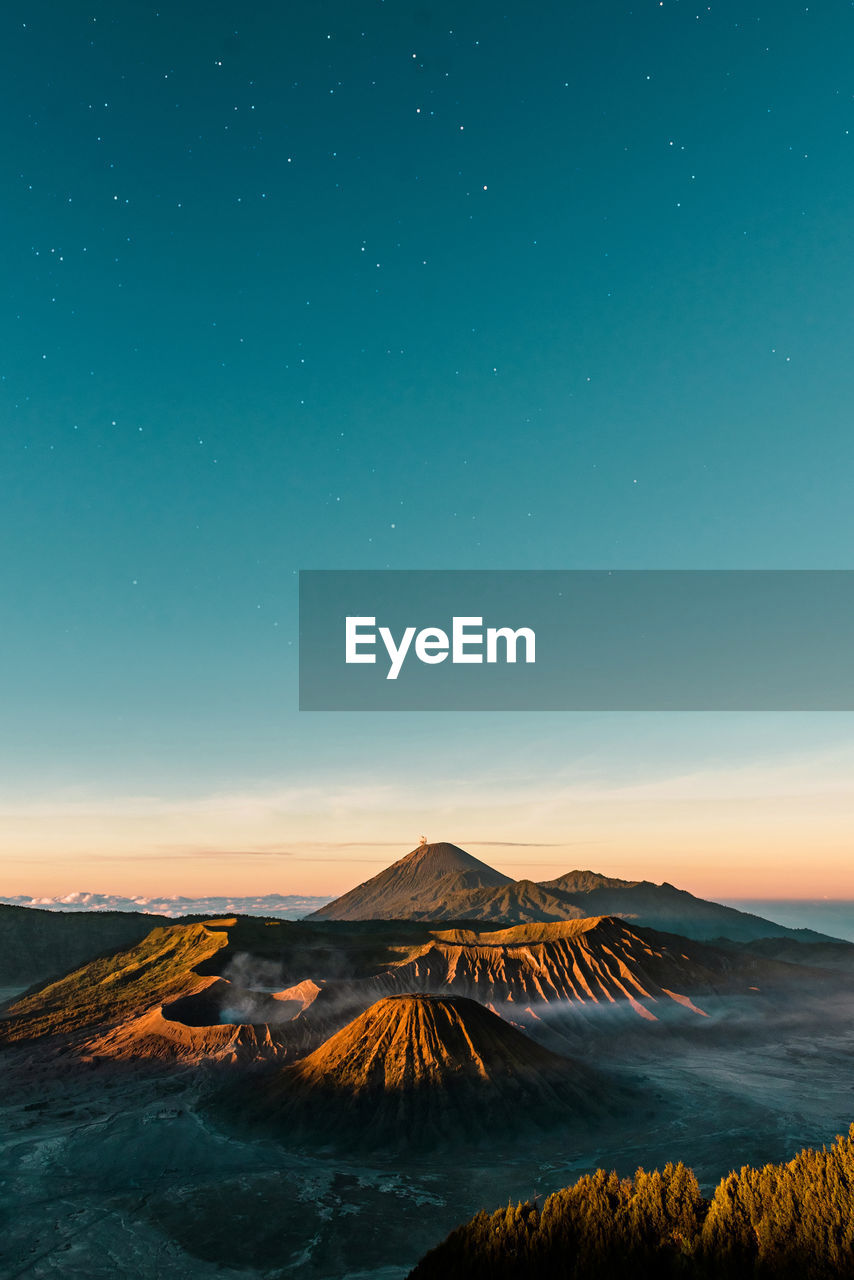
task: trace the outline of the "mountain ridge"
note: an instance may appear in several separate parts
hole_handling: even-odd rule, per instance
[[[3,988],[17,987],[24,988],[62,975],[102,954],[139,943],[154,927],[176,923],[170,919],[140,912],[106,911],[90,912],[47,910],[32,906],[0,903],[0,970]]]
[[[734,942],[723,946],[642,928],[617,916],[499,926],[468,921],[434,925],[415,922],[290,922],[237,918],[156,928],[136,946],[102,957],[7,1004],[0,1019],[0,1045],[49,1040],[50,1052],[84,1059],[190,1061],[292,1060],[309,1053],[378,1000],[408,993],[474,1000],[511,1020],[539,1041],[560,1049],[619,1022],[621,1028],[703,1021],[726,999],[746,1000],[757,1010],[809,1003],[814,992],[829,985],[846,990],[854,972],[854,946],[844,943],[813,947],[786,940],[766,953]],[[820,967],[827,955],[834,969]]]
[[[726,905],[699,898],[666,882],[659,885],[647,880],[628,881],[589,870],[574,870],[548,881],[514,880],[453,845],[444,842],[422,845],[384,870],[311,914],[307,919],[358,920],[474,921],[508,925],[615,915],[640,926],[704,941],[720,939],[743,942],[772,937],[808,942],[836,941],[812,930],[794,929]]]

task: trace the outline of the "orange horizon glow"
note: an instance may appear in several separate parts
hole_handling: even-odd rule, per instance
[[[60,855],[41,852],[6,865],[0,881],[2,895],[56,896],[81,891],[150,896],[253,895],[271,893],[337,896],[386,868],[417,846],[417,838],[376,841],[372,847],[293,842],[286,850],[208,848],[160,846],[90,853],[79,850]],[[440,831],[434,839],[446,839],[515,879],[551,880],[568,871],[587,870],[627,880],[668,881],[701,897],[840,899],[854,899],[854,881],[848,848],[833,843],[819,854],[813,845],[808,870],[803,865],[803,847],[789,839],[785,845],[768,838],[746,850],[730,845],[726,853],[696,845],[693,852],[639,839],[632,850],[621,848],[615,838],[555,845],[544,851],[509,849],[503,841],[468,840],[454,831]]]
[[[299,894],[338,896],[413,850],[422,834],[450,841],[515,878],[549,880],[569,870],[587,869],[629,880],[667,881],[705,898],[853,899],[854,753],[847,748],[779,761],[712,767],[621,781],[576,774],[518,778],[509,774],[426,783],[415,781],[276,783],[183,796],[58,793],[48,799],[0,800],[1,895],[53,896],[85,891],[128,896]]]

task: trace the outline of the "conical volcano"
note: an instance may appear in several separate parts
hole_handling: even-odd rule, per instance
[[[315,912],[314,917],[341,920],[374,919],[436,918],[457,895],[466,895],[481,890],[495,890],[514,883],[511,879],[450,842],[423,844],[372,878]]]
[[[546,1126],[601,1114],[605,1091],[601,1078],[589,1069],[546,1050],[476,1001],[460,997],[409,994],[383,998],[298,1063],[279,1071],[254,1093],[251,1108],[256,1118],[290,1133],[302,1131],[348,1145],[387,1146],[433,1146],[461,1140],[491,1139],[529,1125]]]
[[[534,1072],[568,1068],[570,1064],[549,1052],[475,1000],[415,993],[383,998],[293,1068],[294,1075],[307,1085],[330,1085],[356,1093],[373,1090],[396,1092],[426,1088],[445,1088],[449,1082],[465,1079],[496,1083]]]

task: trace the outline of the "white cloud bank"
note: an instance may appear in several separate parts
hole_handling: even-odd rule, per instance
[[[188,897],[182,896],[129,897],[80,891],[53,897],[36,897],[25,895],[0,898],[5,904],[61,911],[107,911],[140,912],[174,918],[189,915],[224,915],[237,914],[270,917],[282,919],[298,919],[310,913],[329,901],[330,897],[274,894],[247,897],[233,896]]]

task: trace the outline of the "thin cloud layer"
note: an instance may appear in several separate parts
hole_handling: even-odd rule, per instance
[[[2,903],[60,911],[108,911],[139,912],[175,918],[188,915],[205,915],[238,914],[297,920],[313,911],[331,899],[323,896],[285,895],[188,897],[184,896],[142,896],[130,897],[81,891],[59,896],[37,897],[22,895],[0,899]]]

